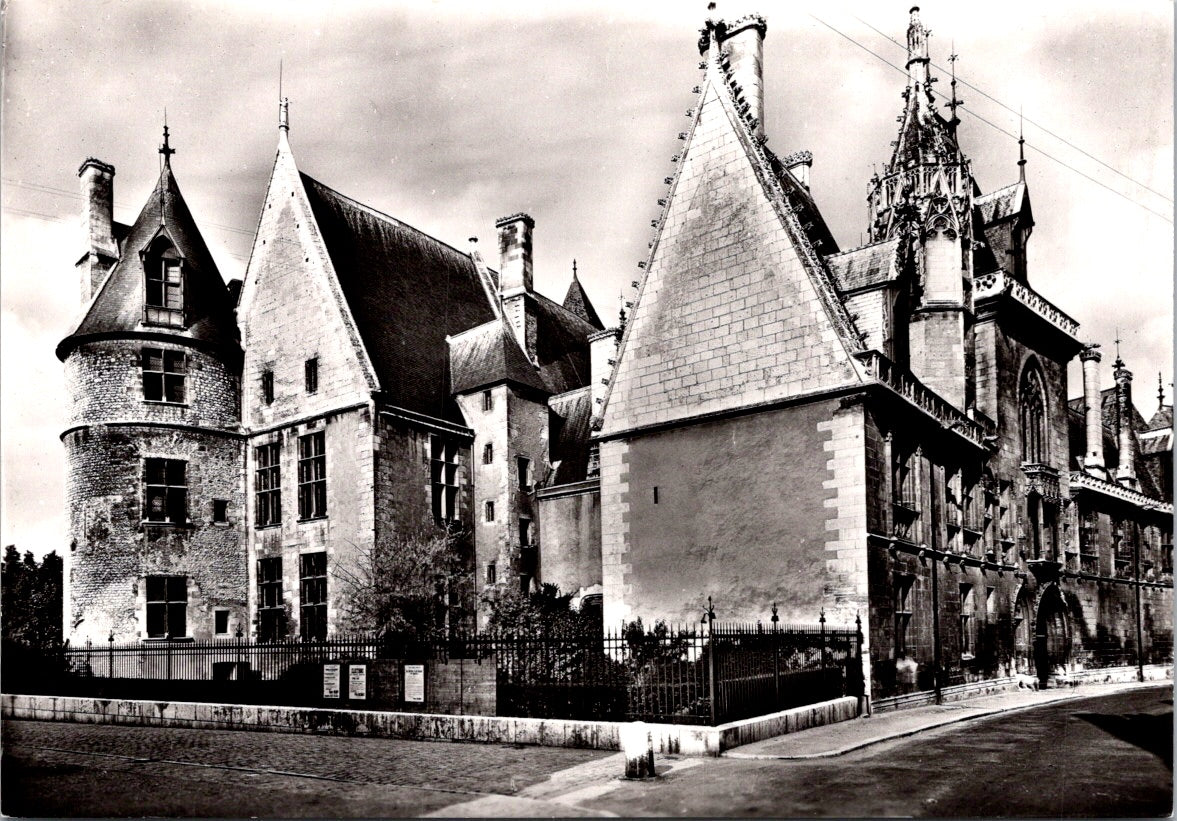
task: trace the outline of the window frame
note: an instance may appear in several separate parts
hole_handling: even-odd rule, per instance
[[[163,457],[146,457],[143,461],[144,491],[142,521],[153,526],[166,525],[184,525],[189,523],[187,499],[188,488],[187,481],[187,461]],[[158,493],[162,492],[163,501],[160,518],[152,517],[154,489]],[[153,473],[155,478],[160,481],[153,481]]]
[[[487,465],[492,464],[494,460],[494,448],[493,443],[486,443],[483,448],[482,459],[482,464]]]
[[[299,572],[300,638],[305,641],[321,641],[327,639],[327,554],[325,550],[321,550],[299,554]]]
[[[213,614],[213,636],[227,637],[231,635],[229,620],[231,613],[230,609],[222,608],[215,608]],[[222,616],[224,621],[224,629],[221,629],[220,623]]]
[[[530,492],[532,486],[530,481],[531,461],[529,457],[516,455],[517,489],[526,492]]]
[[[298,514],[300,522],[310,521],[327,518],[327,470],[325,444],[325,431],[319,430],[299,436],[298,481]]]
[[[307,395],[312,395],[317,393],[319,389],[319,358],[317,356],[305,359],[304,366],[304,384]]]
[[[894,581],[895,605],[894,613],[895,619],[895,651],[897,656],[901,654],[905,656],[908,652],[908,633],[912,616],[911,597],[916,577],[911,574],[896,574]]]
[[[460,518],[459,474],[459,450],[456,442],[439,435],[431,435],[430,442],[431,490],[431,502],[434,519],[440,523],[457,522]]]
[[[282,556],[266,556],[258,558],[257,565],[258,609],[258,642],[281,641],[286,635],[286,619],[282,572],[283,566]]]
[[[975,585],[961,582],[959,586],[960,600],[960,627],[961,631],[960,646],[960,657],[965,660],[974,658],[976,650],[976,637],[974,632],[976,623]]]
[[[254,446],[255,477],[254,494],[255,499],[254,526],[258,529],[280,525],[282,520],[281,489],[281,443],[275,442]]]
[[[188,358],[185,352],[172,349],[145,346],[141,349],[140,364],[144,402],[182,406],[187,405],[187,392]],[[170,398],[173,390],[178,387],[178,398]],[[153,356],[158,356],[158,364],[150,361]]]
[[[213,499],[211,503],[212,510],[211,519],[212,523],[217,524],[229,524],[228,512],[229,500],[223,499]]]
[[[149,255],[144,265],[144,324],[172,327],[184,327],[186,312],[186,262],[173,245],[165,241]]]
[[[171,639],[187,637],[187,607],[188,603],[187,576],[166,574],[155,574],[144,577],[145,631],[148,639]],[[180,629],[178,633],[172,629],[178,619]]]
[[[1035,360],[1031,359],[1026,365],[1019,381],[1018,398],[1019,423],[1022,463],[1027,464],[1047,464],[1049,457],[1049,448],[1046,415],[1047,406],[1045,381],[1041,368]]]
[[[484,503],[484,521],[487,523],[491,523],[495,522],[495,500],[486,500]]]
[[[261,387],[263,403],[268,406],[273,404],[274,398],[274,374],[272,370],[267,370],[262,372],[261,377]]]
[[[483,401],[482,404],[482,409],[485,413],[494,409],[494,397],[491,390],[484,390],[482,396]]]

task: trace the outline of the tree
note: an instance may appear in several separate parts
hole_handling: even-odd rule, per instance
[[[2,635],[4,639],[39,648],[51,647],[61,642],[62,636],[63,598],[63,561],[55,552],[48,553],[39,564],[31,552],[27,550],[22,558],[14,545],[10,545],[6,547],[0,575]]]
[[[505,592],[491,604],[487,627],[519,635],[536,635],[545,633],[600,631],[601,627],[598,614],[573,610],[571,606],[572,594],[562,594],[556,585],[544,583],[538,591],[526,593],[516,590]]]
[[[377,540],[371,547],[354,545],[353,556],[336,564],[334,574],[346,591],[340,600],[341,622],[345,630],[399,636],[408,640],[427,641],[442,637],[450,630],[463,625],[468,616],[472,574],[468,536],[462,531],[427,525],[399,532],[390,537]]]

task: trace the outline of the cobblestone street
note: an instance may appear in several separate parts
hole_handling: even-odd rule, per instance
[[[609,753],[548,748],[239,732],[6,721],[3,726],[3,812],[8,815],[68,816],[138,815],[375,816],[412,816],[486,794],[510,795],[549,776],[553,772],[606,757]]]

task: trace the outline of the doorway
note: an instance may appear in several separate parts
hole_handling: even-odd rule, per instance
[[[1043,595],[1039,604],[1035,622],[1034,652],[1036,672],[1041,682],[1045,682],[1061,667],[1065,670],[1069,655],[1069,639],[1067,622],[1063,600],[1057,587],[1052,586]]]

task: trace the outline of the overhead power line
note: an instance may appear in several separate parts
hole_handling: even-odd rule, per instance
[[[1123,178],[1171,203],[1173,199],[1163,192],[1157,190],[1119,170],[1113,166],[1038,122],[1028,117],[1024,117],[1025,122],[1032,124],[1044,133],[1056,139],[1088,158]],[[1013,114],[1018,114],[1021,118],[1023,113],[1014,110],[1011,106],[992,96],[978,87],[958,77],[957,82],[965,86]],[[898,47],[906,50],[906,45],[896,40],[867,21],[855,16],[857,20]],[[943,67],[932,62],[933,67],[940,71],[948,71]]]
[[[1172,216],[1156,210],[1073,166],[1033,144],[1026,142],[1025,144],[1039,154],[1144,210],[1149,212],[1172,224]],[[897,71],[906,75],[908,70],[893,63],[867,46],[823,20],[811,14],[811,18]],[[963,108],[966,113],[1003,134],[1017,140],[1015,135],[967,108]],[[935,95],[948,100],[946,95],[933,91]]]

